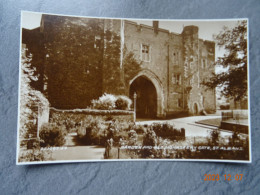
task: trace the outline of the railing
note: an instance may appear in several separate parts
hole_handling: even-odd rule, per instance
[[[248,110],[232,110],[228,111],[225,111],[221,113],[222,119],[222,121],[227,121],[231,119],[233,119],[237,121],[241,119],[248,119]]]
[[[227,121],[232,118],[233,118],[233,111],[224,111],[226,112],[222,112],[221,111],[222,121]]]

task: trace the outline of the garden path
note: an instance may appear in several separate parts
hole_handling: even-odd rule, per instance
[[[209,119],[218,118],[221,116],[217,116],[215,115],[213,116],[194,116],[181,118],[166,120],[160,120],[140,121],[136,123],[143,124],[150,124],[154,122],[160,122],[158,123],[167,122],[170,124],[174,124],[175,127],[180,129],[181,128],[185,128],[185,135],[191,137],[196,137],[198,136],[203,137],[207,137],[212,130],[216,129],[216,127],[205,125],[196,124],[195,122],[197,121]],[[221,131],[221,136],[231,136],[232,134],[232,132],[226,131]]]
[[[66,138],[66,142],[65,146],[67,146],[65,150],[54,150],[52,153],[52,158],[55,160],[97,160],[102,159],[104,158],[105,148],[103,147],[98,146],[94,145],[88,146],[76,146],[73,140],[74,138],[77,134],[75,133],[69,133]]]
[[[55,160],[100,160],[104,158],[105,148],[97,146],[74,146],[70,147],[66,147],[68,148],[64,150],[56,150],[52,152],[52,158]]]

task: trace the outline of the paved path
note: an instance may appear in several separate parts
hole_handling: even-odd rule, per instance
[[[65,145],[66,149],[64,150],[54,150],[52,153],[52,158],[55,160],[93,160],[102,159],[104,158],[105,148],[103,147],[92,145],[94,146],[76,146],[73,140],[76,135],[77,137],[77,134],[75,133],[69,133],[66,138],[66,143]]]
[[[67,149],[65,150],[57,150],[53,151],[52,158],[56,160],[87,160],[102,159],[104,158],[105,148],[104,148],[97,146],[75,146],[75,145],[73,141],[73,137],[77,135],[72,133],[67,138],[67,143],[66,141]],[[177,128],[185,128],[185,131],[186,137],[207,137],[213,129],[216,129],[216,127],[198,124],[194,123],[197,121],[216,118],[220,118],[221,117],[216,115],[210,116],[195,116],[175,119],[165,120],[158,120],[140,121],[136,123],[139,124],[150,124],[154,122],[160,122],[158,123],[167,122],[173,124]],[[222,137],[227,136],[231,136],[232,132],[225,131],[221,131],[221,135]]]
[[[211,116],[213,115],[209,116],[194,116],[181,118],[168,120],[158,120],[144,121],[138,122],[136,123],[143,124],[150,124],[154,122],[158,122],[162,123],[163,122],[167,122],[171,124],[174,124],[176,128],[185,128],[186,137],[187,136],[193,137],[198,136],[205,137],[209,136],[209,133],[214,129],[216,129],[216,127],[215,127],[204,125],[197,124],[194,122],[202,120],[217,118],[220,118],[220,116],[215,115]],[[221,136],[231,136],[232,134],[232,132],[222,131],[221,132]]]
[[[104,158],[105,148],[104,148],[97,146],[74,146],[70,147],[66,147],[68,148],[64,150],[56,150],[52,152],[52,158],[55,160],[93,160],[102,159]]]

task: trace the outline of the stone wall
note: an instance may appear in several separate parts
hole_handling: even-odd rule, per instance
[[[197,114],[203,110],[210,112],[215,111],[216,105],[215,90],[208,90],[200,84],[204,79],[208,77],[214,72],[215,50],[215,43],[210,41],[206,41],[199,39],[198,34],[199,30],[197,26],[188,26],[184,27],[182,34],[176,34],[160,28],[143,25],[138,25],[137,23],[130,21],[125,21],[124,32],[124,38],[127,50],[134,52],[136,59],[141,60],[142,62],[142,68],[141,72],[148,71],[154,74],[161,86],[160,90],[164,97],[158,97],[164,101],[158,101],[158,107],[163,108],[163,110],[158,110],[156,115],[160,114],[162,116],[174,114],[188,111],[193,114]],[[146,45],[149,46],[149,59],[147,60],[142,59],[142,45]],[[198,108],[197,113],[195,113],[194,106],[195,104]],[[153,83],[156,87],[156,82],[153,82],[153,78],[148,77]]]
[[[156,30],[156,27],[154,27],[143,25],[138,25],[137,23],[130,21],[125,21],[125,43],[127,50],[134,52],[136,59],[141,60],[142,62],[142,71],[150,72],[150,74],[155,75],[157,81],[153,82],[153,78],[149,78],[155,86],[160,84],[160,93],[164,96],[162,97],[158,96],[158,103],[157,108],[162,108],[157,110],[157,115],[164,116],[168,113],[172,112],[181,111],[184,109],[181,106],[180,102],[183,102],[183,89],[181,83],[177,84],[174,80],[175,73],[182,75],[183,70],[182,63],[182,39],[181,35],[171,33],[167,30],[161,29],[160,28]],[[142,49],[143,45],[147,45],[149,48],[149,58],[146,60],[142,59]]]
[[[200,68],[201,82],[206,79],[210,77],[215,70],[215,64],[214,66],[215,60],[215,43],[213,42],[200,40],[200,49],[201,47],[200,54],[200,59],[199,64]],[[215,90],[213,90],[209,89],[202,85],[200,85],[200,89],[203,97],[203,103],[202,101],[203,108],[206,112],[210,113],[211,112],[215,112],[216,108],[216,94]]]
[[[124,51],[132,52],[136,60],[142,62],[140,69],[132,79],[136,79],[140,76],[144,76],[154,84],[157,94],[157,116],[162,117],[180,112],[189,112],[192,114],[198,114],[202,109],[212,113],[216,108],[215,90],[208,90],[200,84],[204,79],[209,77],[214,70],[215,52],[215,42],[201,40],[198,36],[199,30],[198,26],[185,26],[181,34],[173,33],[158,27],[158,23],[154,22],[155,26],[140,25],[134,22],[125,20],[97,19],[43,15],[41,26],[39,30],[43,38],[44,52],[44,72],[46,87],[45,91],[47,95],[52,107],[63,109],[85,108],[90,105],[91,99],[96,99],[104,93],[108,93],[130,95],[129,90],[132,80],[126,82],[124,79],[125,73],[123,64],[119,61],[122,59],[122,44]],[[144,48],[149,55],[144,59]],[[111,31],[111,38],[106,34],[107,30]]]
[[[182,36],[177,34],[171,33],[169,39],[169,49],[168,53],[169,57],[169,63],[168,71],[169,69],[168,78],[169,76],[168,85],[168,95],[167,99],[168,99],[167,105],[168,109],[167,110],[167,114],[173,114],[177,112],[181,112],[187,108],[185,108],[184,91],[183,85],[184,77],[183,55],[183,53]],[[176,75],[180,75],[180,79],[179,82],[176,82]]]
[[[187,101],[188,109],[191,114],[198,114],[204,110],[208,112],[214,112],[216,109],[216,103],[215,90],[210,90],[201,84],[204,80],[211,76],[215,69],[214,65],[215,57],[215,43],[210,41],[204,41],[198,38],[198,33],[199,29],[195,26],[186,26],[182,32],[183,38],[183,55],[185,70],[186,71],[184,74],[185,88],[189,87],[190,91],[188,92]]]

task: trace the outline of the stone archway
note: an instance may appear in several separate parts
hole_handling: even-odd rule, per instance
[[[151,116],[146,116],[149,117],[157,117],[161,118],[165,116],[164,107],[164,97],[163,88],[161,83],[159,79],[152,71],[148,70],[144,70],[140,72],[129,82],[129,95],[131,99],[135,91],[133,90],[139,90],[139,95],[146,93],[147,98],[145,98],[143,94],[140,100],[142,101],[146,101],[141,109],[147,109],[142,112],[141,110],[141,114],[145,114],[146,113]],[[147,86],[146,87],[146,88],[142,86],[143,85]]]
[[[135,92],[137,94],[136,107],[136,116],[139,118],[155,118],[157,115],[157,96],[155,87],[151,81],[145,77],[144,76],[140,76],[134,80],[131,84],[129,94],[130,92],[130,97],[134,97],[133,96]]]

